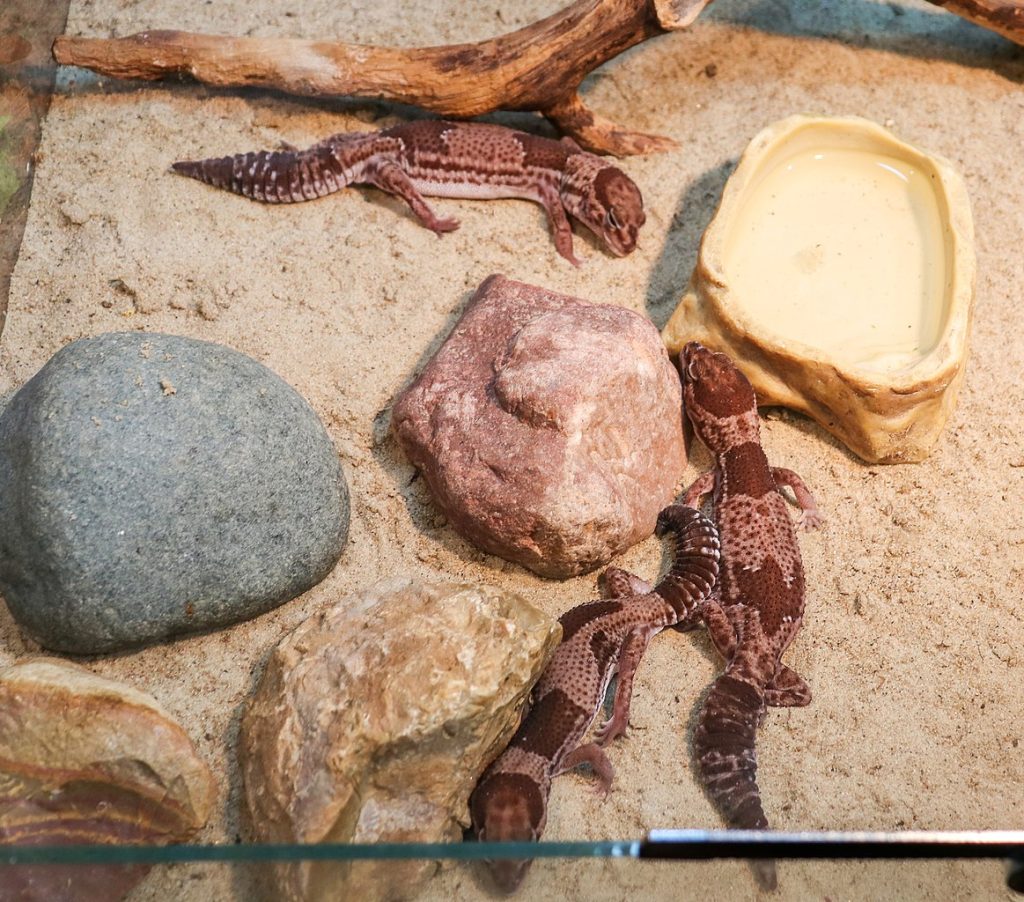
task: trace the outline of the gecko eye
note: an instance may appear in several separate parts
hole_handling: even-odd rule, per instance
[[[620,230],[622,227],[615,214],[614,208],[609,208],[606,215],[606,222],[608,226],[614,230]]]

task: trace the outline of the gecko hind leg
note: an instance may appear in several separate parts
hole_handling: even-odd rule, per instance
[[[382,190],[400,197],[405,201],[422,224],[440,236],[443,233],[456,230],[459,226],[459,220],[452,218],[440,218],[432,210],[407,174],[397,163],[386,161],[375,170],[366,174],[367,181]]]
[[[723,658],[727,661],[731,660],[735,652],[738,641],[736,630],[726,611],[717,599],[712,598],[700,607],[700,615],[707,629],[713,644]]]
[[[650,628],[640,628],[631,632],[622,645],[618,661],[618,681],[614,698],[611,717],[597,729],[594,735],[596,744],[603,746],[618,737],[624,735],[628,727],[633,685],[636,670],[654,633]]]
[[[764,695],[766,705],[774,707],[800,707],[808,705],[812,699],[812,692],[806,681],[793,670],[784,664],[780,664],[769,686],[765,688]]]
[[[602,797],[606,796],[611,788],[614,776],[614,768],[604,751],[595,743],[587,743],[576,748],[564,758],[559,768],[552,776],[557,776],[585,763],[590,765],[597,779],[596,792]]]

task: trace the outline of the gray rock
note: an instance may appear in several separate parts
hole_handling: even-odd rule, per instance
[[[78,341],[62,349],[17,393],[0,416],[0,589],[21,628],[47,648],[79,653],[104,652],[152,642],[181,633],[226,625],[262,613],[317,584],[334,565],[346,541],[349,515],[348,494],[340,463],[325,429],[303,398],[265,366],[227,347],[186,338],[152,333],[112,333]]]
[[[399,396],[393,407],[392,428],[411,461],[422,471],[436,501],[455,529],[482,549],[521,564],[543,576],[561,578],[592,570],[653,532],[659,510],[672,501],[685,465],[680,381],[652,322],[635,313],[613,305],[598,305],[493,275],[480,286],[457,326],[414,383]]]

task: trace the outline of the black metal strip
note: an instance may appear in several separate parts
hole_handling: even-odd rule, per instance
[[[758,859],[871,859],[878,860],[909,859],[1004,859],[1007,866],[1007,887],[1016,892],[1024,892],[1024,831],[911,831],[889,832],[815,832],[655,830],[640,844],[639,855],[641,859],[705,860],[727,858]]]

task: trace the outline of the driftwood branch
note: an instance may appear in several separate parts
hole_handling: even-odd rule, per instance
[[[53,54],[58,63],[83,67],[114,77],[152,80],[185,75],[214,86],[263,86],[298,95],[343,96],[408,103],[446,117],[467,118],[499,110],[539,111],[587,149],[623,155],[664,150],[675,144],[668,138],[625,130],[589,111],[577,92],[584,78],[600,65],[646,39],[688,26],[712,0],[579,0],[556,14],[506,35],[477,43],[424,48],[400,48],[292,39],[239,38],[172,31],[151,31],[113,40],[62,36],[54,42]],[[1024,5],[1016,0],[929,0],[931,2],[1024,45]]]
[[[928,0],[928,1],[988,29],[993,30],[1019,45],[1024,45],[1024,5],[1018,0]]]
[[[59,37],[52,52],[59,63],[87,68],[113,77],[151,80],[186,75],[206,84],[221,86],[263,86],[298,95],[347,96],[412,104],[446,117],[467,118],[498,110],[539,111],[587,149],[621,155],[659,151],[675,146],[669,138],[627,131],[587,110],[577,92],[582,81],[593,69],[644,40],[689,25],[711,0],[580,0],[558,13],[507,35],[476,43],[425,48],[395,48],[310,40],[241,38],[156,30],[118,39]]]

